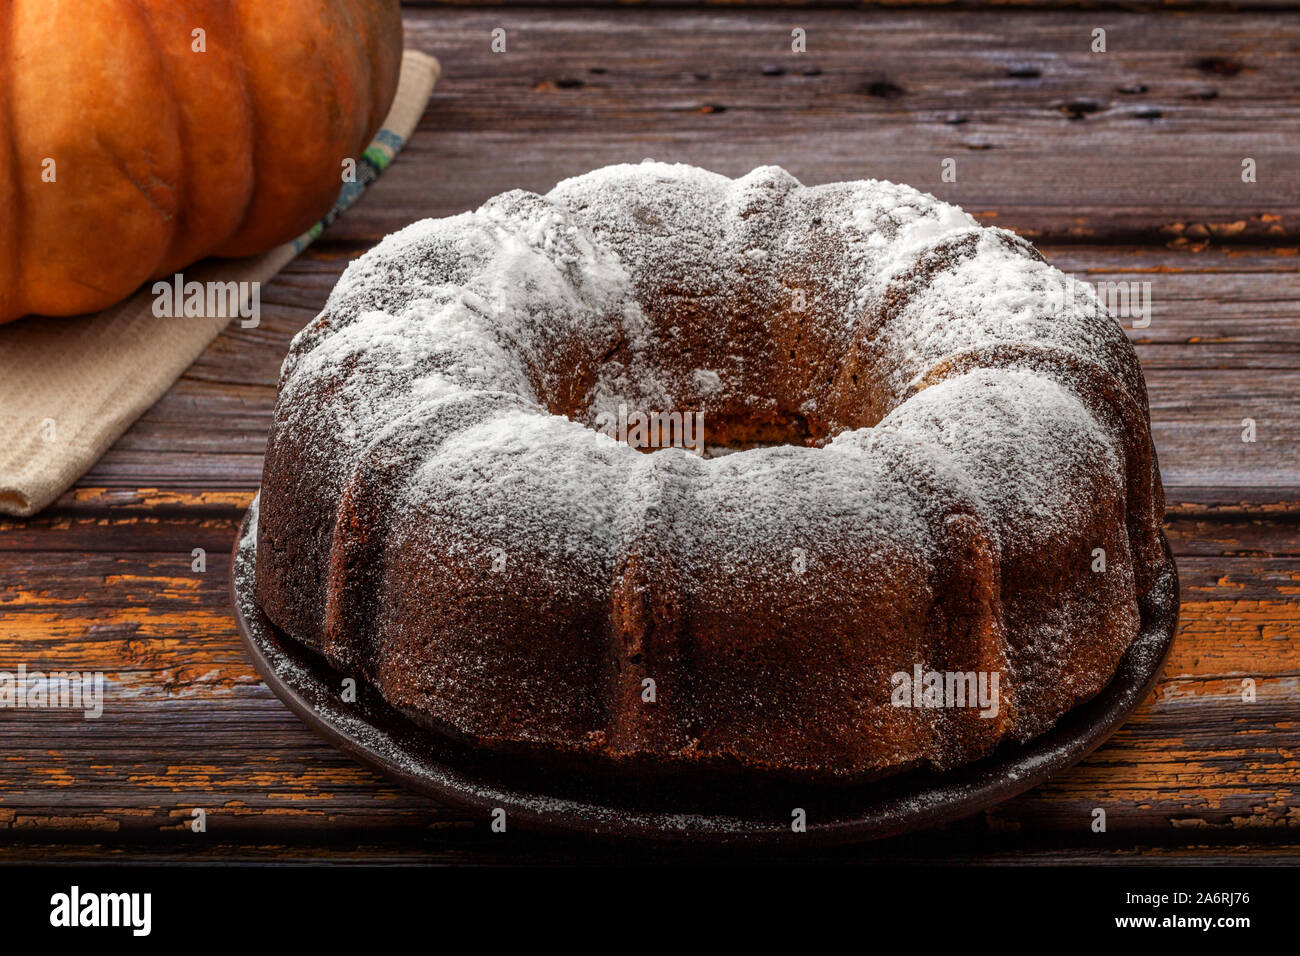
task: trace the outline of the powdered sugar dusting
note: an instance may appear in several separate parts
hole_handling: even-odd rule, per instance
[[[1038,589],[1008,594],[1005,612],[1015,675],[1046,702],[1017,701],[1035,732],[1088,690],[1051,678],[1062,671],[1112,668],[1123,648],[1126,610],[1136,601],[1124,519],[1125,441],[1099,420],[1106,397],[1086,393],[1060,370],[1063,358],[1113,374],[1140,404],[1141,377],[1124,333],[1092,297],[1070,286],[1024,242],[910,187],[873,181],[806,187],[779,167],[762,167],[735,181],[694,167],[648,163],[608,167],[561,182],[546,197],[516,190],[494,198],[473,213],[412,224],[349,266],[321,315],[296,338],[284,365],[273,441],[295,442],[294,467],[320,476],[312,497],[325,527],[344,492],[382,483],[395,549],[427,553],[428,564],[490,552],[528,562],[551,596],[582,608],[609,601],[628,556],[652,541],[676,599],[717,604],[721,588],[773,595],[772,615],[785,621],[784,594],[808,592],[801,609],[857,600],[865,576],[909,597],[907,626],[922,627],[946,583],[944,519],[954,513],[973,515],[996,549],[1005,579],[1022,571],[1019,562],[1049,554],[1056,565],[1103,544],[1117,569],[1101,598],[1084,571],[1062,573],[1048,613],[1028,618],[1043,602]],[[811,447],[756,448],[702,459],[674,449],[645,455],[593,429],[622,407],[703,412],[704,421],[795,422]],[[1084,653],[1072,635],[1103,620],[1120,638]],[[999,367],[956,367],[955,358],[1017,348]],[[444,719],[456,723],[455,685],[447,680]],[[938,740],[922,756],[940,762],[955,759]],[[537,719],[568,711],[541,701]],[[884,720],[861,726],[887,736]],[[533,740],[561,730],[528,729]]]

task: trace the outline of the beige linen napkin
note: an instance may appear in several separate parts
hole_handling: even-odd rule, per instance
[[[156,317],[152,281],[125,302],[97,314],[72,318],[29,317],[0,327],[0,512],[28,517],[50,504],[99,459],[109,446],[175,382],[234,316],[247,316],[253,285],[270,280],[336,218],[392,160],[417,125],[441,69],[436,58],[408,49],[403,56],[399,85],[391,110],[357,168],[357,182],[347,184],[327,218],[301,237],[261,255],[241,260],[208,260],[183,269],[184,283],[237,283],[230,298],[206,297],[202,315],[186,315],[177,303],[170,319]]]

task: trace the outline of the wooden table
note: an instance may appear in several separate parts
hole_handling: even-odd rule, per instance
[[[32,521],[0,521],[0,665],[106,671],[109,700],[98,722],[59,711],[0,712],[0,859],[500,861],[630,858],[628,853],[520,833],[492,836],[485,822],[395,788],[319,741],[261,683],[239,647],[228,596],[229,551],[240,519],[257,486],[279,364],[292,335],[315,315],[344,266],[382,235],[414,219],[460,212],[509,187],[545,190],[559,178],[610,162],[657,158],[698,163],[732,175],[779,162],[808,183],[875,176],[908,182],[1033,239],[1058,266],[1089,281],[1149,280],[1154,306],[1150,327],[1131,330],[1149,380],[1153,426],[1169,500],[1167,529],[1181,572],[1183,628],[1157,692],[1102,751],[1037,790],[946,830],[840,852],[836,859],[998,861],[1300,861],[1300,612],[1300,164],[1300,19],[1292,12],[1076,9],[1032,4],[1016,7],[887,9],[407,8],[408,44],[438,55],[446,71],[413,142],[361,203],[264,290],[261,327],[229,329],[69,493]],[[488,51],[492,28],[507,29],[507,53]],[[956,159],[957,182],[940,182],[942,159]],[[1108,53],[1090,52],[1093,29],[1105,29]],[[807,53],[791,53],[793,28],[806,30]],[[1107,832],[1092,832],[1093,808],[1106,808]],[[1244,157],[1256,160],[1257,183],[1241,181]],[[206,572],[191,571],[193,548],[206,550]],[[193,808],[206,811],[206,833],[192,832]],[[1256,421],[1256,441],[1241,441],[1245,418]],[[1242,702],[1244,679],[1255,681],[1256,701]]]

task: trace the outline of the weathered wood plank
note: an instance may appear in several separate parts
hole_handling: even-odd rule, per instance
[[[164,492],[146,496],[87,491],[82,500],[32,521],[45,546],[0,537],[18,548],[0,552],[0,661],[25,661],[29,667],[104,670],[110,686],[104,716],[91,724],[65,712],[2,712],[0,723],[0,821],[14,832],[59,833],[80,839],[96,832],[159,837],[184,831],[192,806],[206,809],[213,840],[319,832],[325,840],[350,830],[421,834],[430,826],[465,827],[467,817],[389,786],[319,741],[270,695],[238,648],[225,590],[228,556],[214,548],[204,575],[191,572],[189,548],[229,544],[245,496],[208,494],[192,501]],[[1269,541],[1275,530],[1282,549],[1296,550],[1294,521],[1268,526],[1246,519],[1205,528],[1202,519],[1171,524],[1172,540],[1194,542],[1197,553],[1182,556],[1183,629],[1155,696],[1099,754],[1039,790],[985,814],[979,830],[1086,836],[1092,807],[1105,806],[1118,840],[1186,840],[1174,825],[1212,832],[1227,829],[1282,829],[1298,825],[1291,807],[1300,805],[1300,776],[1296,767],[1300,680],[1297,674],[1296,594],[1300,592],[1300,557],[1258,557],[1249,544]],[[88,524],[122,547],[88,554],[80,550]],[[1242,677],[1256,679],[1258,702],[1241,702]],[[163,540],[177,543],[176,551],[135,550]]]
[[[337,238],[372,239],[419,217],[461,212],[508,188],[547,189],[559,179],[608,163],[656,159],[691,162],[735,176],[763,163],[780,163],[809,183],[872,176],[910,183],[1035,238],[1167,238],[1217,235],[1232,240],[1295,237],[1300,229],[1300,170],[1293,160],[1299,125],[1300,58],[1293,56],[1300,21],[1268,13],[1179,17],[1161,13],[1061,10],[1006,14],[997,10],[620,10],[412,8],[407,15],[407,43],[438,55],[446,71],[419,131],[400,160],[332,232]],[[790,53],[790,29],[802,22],[809,33],[807,54]],[[507,53],[490,52],[490,30],[507,29]],[[1091,30],[1107,29],[1108,53],[1090,52]],[[956,159],[957,183],[940,182],[942,159]],[[1257,161],[1258,182],[1241,182],[1244,157]]]
[[[184,828],[195,806],[206,810],[211,831],[287,836],[298,833],[352,827],[412,828],[476,818],[393,788],[319,741],[273,700],[191,701],[180,699],[108,724],[102,719],[90,729],[64,714],[22,714],[24,734],[15,741],[10,719],[2,727],[7,756],[0,766],[0,824],[16,829],[157,833]],[[984,815],[991,829],[1086,835],[1093,807],[1106,807],[1110,832],[1141,839],[1174,838],[1170,828],[1295,830],[1300,793],[1294,754],[1298,744],[1294,702],[1269,703],[1267,681],[1261,684],[1261,701],[1245,705],[1226,692],[1216,702],[1218,717],[1175,682],[1166,681],[1158,703],[1134,719],[1097,754],[1039,788]],[[42,738],[37,746],[24,745],[35,732]]]
[[[400,0],[404,7],[416,9],[423,7],[433,8],[496,7],[508,8],[571,7],[583,8],[604,7],[615,10],[631,7],[689,9],[726,8],[784,8],[795,11],[884,8],[888,9],[961,7],[966,8],[992,7],[1003,9],[1009,16],[1026,9],[1119,9],[1127,11],[1149,9],[1165,11],[1270,10],[1296,8],[1296,0]]]
[[[1027,795],[946,830],[825,858],[1046,863],[1165,861],[1214,866],[1229,855],[1277,863],[1300,862],[1300,738],[1300,460],[1300,293],[1296,280],[1300,173],[1293,162],[1300,25],[1268,14],[1196,18],[1108,11],[940,11],[426,9],[410,10],[408,42],[440,54],[447,72],[418,136],[361,205],[265,290],[262,327],[229,330],[73,491],[31,522],[0,521],[0,665],[103,670],[110,681],[105,716],[88,722],[66,712],[0,711],[0,859],[315,859],[405,862],[610,861],[620,853],[516,832],[503,842],[477,820],[389,785],[313,736],[263,686],[238,646],[226,592],[230,542],[257,481],[279,365],[290,337],[316,313],[343,266],[381,234],[422,216],[456,212],[515,185],[545,190],[560,176],[651,153],[738,173],[760,162],[782,162],[810,182],[875,175],[912,182],[1030,236],[1087,240],[1043,248],[1059,266],[1090,282],[1151,281],[1152,324],[1130,331],[1148,374],[1156,439],[1170,495],[1169,536],[1180,566],[1183,628],[1154,697],[1092,758]],[[810,53],[786,53],[791,17],[809,20]],[[1233,179],[1244,148],[1260,162],[1260,183],[1249,189]],[[1107,27],[1112,52],[1096,58],[1085,50],[1090,25]],[[500,23],[511,32],[509,55],[487,53],[487,29]],[[936,183],[938,158],[957,155],[959,183]],[[208,834],[189,832],[190,808],[208,810]],[[1139,248],[1090,244],[1127,236],[1158,243]],[[1108,834],[1090,832],[1094,807],[1108,810]],[[1244,417],[1257,420],[1258,442],[1239,441]],[[191,572],[192,548],[207,550],[207,572]],[[1242,702],[1242,679],[1256,680],[1257,702]]]

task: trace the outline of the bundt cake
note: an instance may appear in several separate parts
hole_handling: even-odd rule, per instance
[[[865,781],[913,767],[954,768],[1009,740],[1029,740],[1106,685],[1139,629],[1138,602],[1161,568],[1163,500],[1139,363],[1123,331],[1087,289],[1048,265],[1029,243],[906,186],[871,180],[807,187],[777,166],[732,179],[687,165],[614,165],[560,183],[545,196],[512,190],[463,215],[414,223],[350,264],[319,316],[296,337],[284,364],[260,493],[255,594],[271,622],[345,673],[366,678],[388,702],[432,732],[533,761],[639,775],[693,770],[809,781]],[[634,447],[605,425],[632,415],[703,414],[703,449]],[[953,676],[993,675],[997,706],[936,706],[953,703]],[[916,700],[898,690],[918,677]]]

